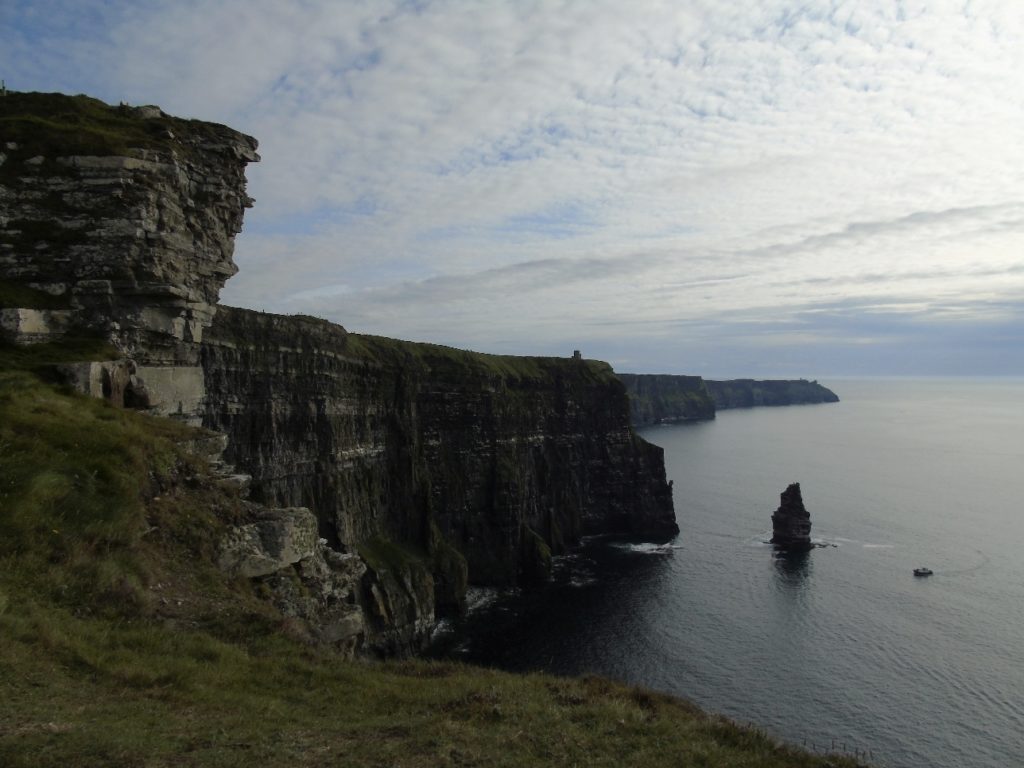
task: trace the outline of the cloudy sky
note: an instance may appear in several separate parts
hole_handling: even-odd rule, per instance
[[[767,376],[878,374],[1024,374],[1024,5],[1018,0],[688,0],[485,2],[281,0],[0,0],[0,73],[10,89],[85,92],[110,102],[156,103],[172,114],[226,123],[258,138],[263,161],[249,170],[249,188],[256,201],[235,249],[241,271],[223,290],[226,303],[271,311],[322,315],[354,330],[505,353],[568,354],[576,347],[625,371]]]

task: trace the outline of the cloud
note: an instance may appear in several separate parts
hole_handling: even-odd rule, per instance
[[[1024,21],[1014,0],[965,4],[757,0],[622,3],[603,0],[486,4],[462,2],[203,0],[132,3],[15,2],[9,43],[0,56],[10,86],[83,90],[113,101],[157,102],[170,112],[228,123],[260,138],[263,162],[250,169],[250,191],[257,200],[235,251],[241,270],[223,294],[232,303],[278,311],[315,312],[366,331],[502,350],[531,351],[538,340],[557,345],[585,334],[626,361],[650,339],[706,348],[701,338],[733,339],[737,317],[750,317],[751,327],[787,326],[803,312],[851,300],[857,312],[896,301],[900,318],[969,323],[1024,296],[1024,104],[1018,94],[1024,75]],[[743,364],[758,365],[753,347]]]

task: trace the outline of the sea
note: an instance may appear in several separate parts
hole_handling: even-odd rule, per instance
[[[870,764],[895,768],[1002,768],[1024,765],[1024,379],[821,379],[841,397],[841,403],[721,411],[713,421],[644,428],[643,437],[664,448],[680,533],[671,543],[593,539],[556,561],[554,581],[541,591],[520,594],[475,590],[469,617],[438,632],[436,654],[503,669],[573,675],[592,673],[668,692],[808,749],[866,755]],[[779,557],[767,542],[780,493],[792,482],[800,482],[817,547],[800,557]],[[915,578],[913,568],[930,567],[934,575]]]

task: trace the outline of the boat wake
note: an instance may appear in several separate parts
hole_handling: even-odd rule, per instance
[[[986,554],[980,550],[974,550],[975,554],[980,558],[978,562],[967,567],[959,569],[948,570],[944,569],[935,572],[944,575],[962,575],[974,573],[980,570],[989,564],[990,560]]]

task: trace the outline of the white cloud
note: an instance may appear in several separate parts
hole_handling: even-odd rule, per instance
[[[988,318],[987,308],[1022,301],[1024,252],[1024,101],[1024,19],[1015,0],[977,3],[781,1],[422,3],[234,0],[88,6],[50,1],[45,18],[22,3],[10,52],[33,50],[33,64],[13,71],[65,85],[79,76],[82,87],[108,99],[159,103],[171,112],[225,122],[259,137],[263,162],[250,170],[250,190],[257,200],[235,254],[242,270],[225,291],[226,301],[273,310],[319,312],[355,329],[528,352],[534,339],[572,339],[584,328],[608,334],[610,354],[633,333],[681,343],[680,322],[713,336],[737,317],[782,324],[813,306],[899,300],[901,314],[929,317]],[[62,7],[93,19],[79,38],[55,22]],[[16,54],[0,55],[5,70]]]

